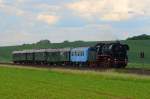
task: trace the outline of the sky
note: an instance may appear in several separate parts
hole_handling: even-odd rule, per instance
[[[47,39],[53,42],[62,42],[66,40],[71,41],[81,40],[88,41],[94,41],[117,40],[122,40],[135,35],[146,34],[150,34],[150,10],[149,3],[150,5],[150,0],[0,0],[0,46],[17,45],[37,42],[38,41]]]

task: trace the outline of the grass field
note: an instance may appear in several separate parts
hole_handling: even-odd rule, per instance
[[[15,66],[1,65],[0,68],[0,98],[3,99],[150,99],[150,77],[146,76],[133,75],[125,74],[120,73],[122,74],[117,73],[112,70],[105,72],[83,71],[78,70],[60,69],[45,69],[29,67],[21,67]]]

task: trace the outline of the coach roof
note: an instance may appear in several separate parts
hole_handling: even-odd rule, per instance
[[[17,51],[13,51],[12,54],[19,54],[28,53],[32,53],[45,52],[65,52],[70,51],[70,48],[64,48],[62,49],[37,49],[27,50]]]
[[[85,50],[91,48],[89,47],[79,47],[77,48],[73,48],[72,51],[77,50]]]
[[[64,48],[60,49],[46,49],[46,52],[66,52],[72,50],[69,48]]]

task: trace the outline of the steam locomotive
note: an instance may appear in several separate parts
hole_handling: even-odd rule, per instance
[[[115,68],[124,68],[126,67],[128,62],[128,58],[127,53],[129,49],[129,46],[125,44],[121,44],[120,42],[117,42],[113,43],[99,43],[94,46],[90,47],[84,47],[72,48],[54,49],[37,49],[18,51],[14,51],[12,52],[13,62],[17,64],[36,64],[40,65],[41,64],[48,65],[71,66],[77,66],[84,67],[82,66],[92,67],[96,67]]]

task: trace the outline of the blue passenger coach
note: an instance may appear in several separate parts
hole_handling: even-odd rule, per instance
[[[90,47],[81,47],[79,48],[75,48],[71,50],[71,62],[76,63],[88,63],[96,60],[96,51]]]
[[[89,47],[84,47],[82,48],[75,48],[71,50],[71,61],[74,62],[86,62],[88,59],[88,53]]]

